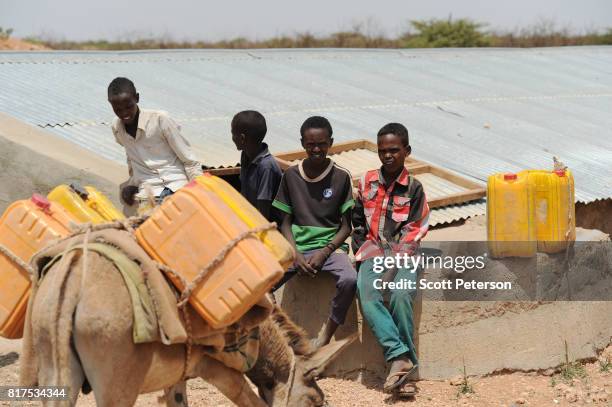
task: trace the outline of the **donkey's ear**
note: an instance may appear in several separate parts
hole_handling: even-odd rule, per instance
[[[358,337],[357,332],[352,335],[342,340],[333,342],[320,348],[310,355],[304,358],[305,362],[305,376],[309,378],[314,379],[321,376],[321,375],[325,369],[334,359],[338,355],[352,343]]]

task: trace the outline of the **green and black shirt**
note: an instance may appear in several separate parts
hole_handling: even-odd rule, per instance
[[[297,249],[301,252],[322,248],[333,240],[341,224],[342,215],[348,210],[354,207],[355,203],[352,192],[352,182],[350,174],[347,170],[337,165],[330,158],[330,163],[320,176],[310,179],[305,173],[301,163],[286,170],[282,178],[278,193],[272,205],[284,212],[293,216],[292,231],[296,244]],[[344,244],[342,248],[348,252],[348,245]]]

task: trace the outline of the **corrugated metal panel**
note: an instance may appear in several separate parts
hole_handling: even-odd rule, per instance
[[[431,210],[429,220],[430,226],[434,226],[453,222],[458,220],[467,219],[474,216],[483,215],[486,213],[486,199],[482,199],[474,202],[458,205],[453,205],[441,208],[436,208]]]
[[[299,148],[299,126],[308,115],[319,114],[328,117],[334,127],[334,137],[338,142],[364,138],[373,140],[379,127],[388,121],[400,121],[409,127],[414,157],[482,181],[492,172],[550,167],[553,155],[559,156],[575,173],[577,200],[585,202],[612,197],[612,47],[528,49],[364,50],[253,50],[247,51],[189,50],[121,52],[0,52],[0,110],[88,148],[103,156],[123,162],[123,152],[116,146],[108,125],[113,115],[106,101],[106,86],[114,76],[127,76],[134,79],[141,95],[142,107],[167,109],[182,125],[185,134],[197,148],[204,163],[210,166],[235,165],[239,157],[229,136],[229,123],[233,114],[242,109],[256,109],[265,114],[269,125],[267,140],[273,153]]]

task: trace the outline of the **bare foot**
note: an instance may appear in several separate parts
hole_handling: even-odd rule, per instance
[[[317,349],[328,344],[331,340],[338,326],[338,324],[331,319],[328,319],[324,327],[315,340],[313,340],[312,344],[315,349]]]

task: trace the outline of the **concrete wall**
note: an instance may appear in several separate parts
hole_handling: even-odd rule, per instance
[[[565,361],[564,344],[567,340],[571,360],[588,359],[597,357],[597,351],[606,347],[612,339],[612,301],[571,301],[539,302],[511,299],[504,301],[450,301],[448,295],[438,298],[428,297],[416,306],[418,352],[420,363],[419,376],[425,379],[440,379],[453,377],[462,372],[464,362],[468,375],[481,375],[503,370],[540,370],[558,366]],[[356,300],[343,327],[339,328],[336,339],[340,339],[355,332],[359,332],[359,341],[351,345],[327,370],[327,374],[358,380],[366,385],[375,385],[388,373],[381,351],[366,322],[361,318]],[[335,289],[333,278],[323,273],[315,278],[296,276],[277,295],[277,300],[293,319],[307,330],[315,338],[328,316],[330,301]],[[576,258],[585,259],[588,255],[592,259],[582,271],[598,284],[597,289],[612,291],[612,247],[603,244],[594,252],[576,253]],[[529,260],[494,261],[486,273],[505,273],[509,262],[523,262]],[[587,276],[577,272],[568,280],[574,284],[586,281]],[[550,267],[563,267],[563,263],[551,256]],[[517,275],[515,281],[523,284],[526,277]],[[538,261],[548,261],[548,255],[538,255]],[[480,278],[467,273],[465,279]],[[428,280],[443,277],[428,275]],[[520,269],[520,265],[513,264],[513,270]]]
[[[16,200],[28,198],[34,191],[45,195],[56,185],[75,182],[84,185],[92,185],[99,189],[118,205],[118,185],[127,178],[127,168],[116,163],[102,158],[90,152],[40,129],[26,124],[0,113],[0,186],[0,211],[4,211],[8,205]]]

